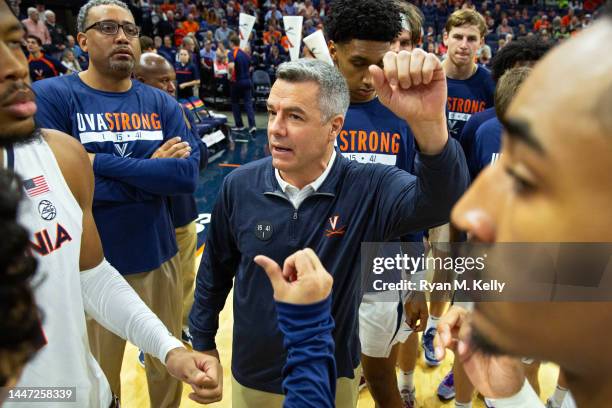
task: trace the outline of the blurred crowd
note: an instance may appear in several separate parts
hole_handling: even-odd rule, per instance
[[[330,1],[320,0],[265,0],[185,0],[179,1],[161,0],[133,0],[128,3],[137,23],[141,28],[141,50],[159,53],[176,66],[179,95],[182,89],[181,82],[206,94],[228,95],[228,55],[231,51],[230,36],[238,35],[239,13],[246,13],[256,17],[256,22],[250,37],[248,51],[251,57],[251,70],[264,70],[273,82],[277,65],[289,59],[289,42],[283,28],[283,16],[303,16],[303,38],[323,27]],[[466,0],[416,0],[411,2],[421,10],[423,19],[423,31],[420,46],[444,59],[447,49],[443,40],[444,25],[450,13],[461,8],[476,9],[485,17],[488,29],[484,44],[477,54],[478,62],[486,67],[498,50],[515,39],[533,36],[552,42],[558,42],[576,34],[590,24],[601,0],[574,1],[560,0],[535,0],[531,3],[515,0],[478,1]],[[32,80],[83,70],[88,67],[88,56],[77,44],[74,27],[64,27],[57,23],[55,13],[41,4],[25,9],[20,6],[20,0],[12,0],[12,6],[28,31],[27,49],[30,55]]]

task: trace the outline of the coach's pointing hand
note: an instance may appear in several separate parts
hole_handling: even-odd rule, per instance
[[[445,107],[447,96],[447,89],[445,73],[439,60],[434,54],[428,53],[420,49],[416,49],[411,52],[401,50],[399,53],[387,52],[383,59],[384,70],[374,65],[369,67],[375,89],[381,102],[396,114],[408,122],[422,152],[426,154],[438,154],[444,147],[448,139],[445,114]]]
[[[189,398],[195,401],[203,404],[207,404],[220,401],[222,397],[223,379],[222,368],[219,361],[216,357],[206,354],[181,348],[177,348],[170,351],[166,358],[166,364],[168,372],[176,378],[192,386],[193,392],[189,394]]]
[[[283,269],[273,260],[263,255],[259,255],[254,258],[255,262],[264,269],[272,284],[274,292],[274,300],[281,302],[295,304],[312,304],[326,299],[330,294],[333,282],[333,279],[323,266],[314,251],[307,247],[306,249],[298,251],[287,258],[284,263]]]

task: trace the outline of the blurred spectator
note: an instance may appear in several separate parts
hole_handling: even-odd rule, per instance
[[[45,24],[49,33],[51,39],[51,43],[47,47],[47,52],[55,58],[57,59],[61,58],[62,52],[65,48],[66,38],[66,32],[64,28],[60,25],[56,24],[56,17],[54,12],[50,10],[46,10],[44,14],[45,18]]]
[[[157,51],[162,45],[162,38],[160,36],[156,35],[154,38],[154,46]]]
[[[192,61],[188,49],[182,48],[179,52],[179,62],[175,63],[175,67],[177,86],[177,98],[184,99],[194,96],[194,87],[199,87],[200,83],[200,78],[199,71]]]
[[[214,14],[217,22],[225,19],[225,12],[223,8],[221,6],[218,0],[214,0],[213,3],[212,11]]]
[[[511,34],[513,33],[513,29],[509,26],[507,18],[503,18],[505,19],[502,19],[501,23],[497,28],[496,32],[498,36],[502,36],[504,34]]]
[[[274,82],[276,69],[281,63],[285,61],[280,54],[278,46],[275,45],[271,47],[269,56],[265,59],[265,66],[266,70],[270,76],[272,83]]]
[[[555,40],[560,41],[566,39],[570,37],[570,33],[567,31],[567,27],[563,25],[560,26],[559,31],[555,32],[554,35]]]
[[[199,23],[194,20],[194,15],[190,13],[189,13],[186,20],[182,24],[184,30],[188,33],[195,33],[199,31],[200,27]]]
[[[569,26],[571,21],[575,14],[574,9],[569,7],[568,12],[565,16],[562,17],[561,22],[562,26],[568,27]]]
[[[219,48],[216,53],[216,56],[214,64],[214,72],[215,78],[223,78],[223,77],[227,78],[228,60],[227,54],[220,52]]]
[[[160,8],[164,13],[167,13],[169,11],[173,11],[173,13],[176,9],[176,5],[174,3],[174,1],[170,2],[170,0],[163,0],[163,3]]]
[[[139,40],[142,54],[143,53],[149,52],[153,52],[156,53],[157,51],[155,47],[153,39],[147,36],[142,35],[144,36],[140,36]]]
[[[223,43],[225,47],[228,47],[229,43],[228,42],[229,35],[233,33],[233,29],[232,31],[228,26],[228,23],[226,19],[221,20],[221,26],[216,29],[214,36],[216,41],[219,42]]]
[[[214,61],[216,57],[216,53],[213,49],[212,47],[212,43],[210,40],[206,40],[205,43],[204,48],[200,50],[200,54],[201,62],[203,66],[207,66],[211,68],[213,67]]]
[[[527,34],[526,26],[523,24],[519,24],[518,28],[517,37],[518,38],[522,38],[526,36]]]
[[[182,45],[183,39],[188,33],[187,32],[183,27],[183,23],[181,22],[177,22],[177,27],[174,32],[174,42],[176,47],[180,47]]]
[[[550,27],[550,23],[548,19],[548,16],[544,14],[543,16],[534,23],[534,30],[537,32],[543,29],[549,29]]]
[[[44,22],[40,18],[39,11],[35,8],[31,7],[27,9],[28,15],[27,19],[22,20],[22,22],[29,35],[35,36],[40,39],[43,45],[51,44],[51,38],[48,30]]]
[[[231,7],[228,2],[228,6],[226,8],[226,20],[228,21],[228,25],[233,27],[237,27],[239,23],[238,18],[238,14],[235,9],[235,8]]]
[[[217,44],[216,55],[216,59],[219,60],[221,56],[227,58],[228,54],[229,51],[227,50],[222,42],[218,42]]]
[[[293,16],[297,14],[297,8],[293,0],[287,0],[283,8],[283,14],[289,16]]]
[[[28,60],[30,75],[32,82],[48,78],[54,77],[67,72],[67,68],[62,65],[59,61],[51,57],[45,55],[42,50],[42,43],[40,39],[33,35],[27,35],[27,48],[29,52]]]
[[[158,48],[158,53],[168,60],[174,67],[174,63],[175,65],[177,51],[175,47],[173,46],[171,36],[167,35],[163,37],[163,45]]]
[[[498,40],[497,49],[498,51],[504,47],[506,43],[506,42],[505,38],[499,38]]]
[[[213,44],[213,49],[216,49],[215,45],[216,41],[215,41],[213,32],[211,30],[207,30],[204,36],[204,42],[209,41]]]
[[[328,7],[325,0],[320,0],[319,5],[319,17],[323,18],[327,15]]]
[[[545,42],[549,42],[551,39],[550,34],[548,30],[542,29],[539,35],[539,36],[541,40]]]
[[[267,25],[269,21],[273,17],[276,21],[280,21],[282,18],[282,14],[281,12],[277,10],[276,4],[272,4],[270,8],[266,14],[265,15],[264,20]]]
[[[490,63],[492,56],[491,47],[485,44],[481,49],[479,53],[478,60],[480,65],[484,67],[488,67]]]
[[[298,12],[303,15],[305,19],[312,19],[316,15],[318,14],[313,5],[311,0],[305,0],[303,4],[301,4],[298,8]]]
[[[265,45],[269,45],[271,37],[274,37],[277,41],[275,42],[279,42],[282,36],[281,32],[277,30],[275,25],[273,24],[269,24],[268,26],[268,30],[263,33],[263,42]]]
[[[177,27],[177,22],[175,19],[174,12],[171,10],[167,10],[158,24],[157,31],[158,34],[163,37],[167,35],[173,36]]]
[[[199,46],[195,37],[191,34],[184,38],[182,48],[186,49],[189,52],[191,61],[195,67],[199,67]]]
[[[76,58],[72,50],[68,48],[66,48],[63,53],[61,61],[62,65],[67,68],[70,73],[81,72],[82,70],[77,59]]]

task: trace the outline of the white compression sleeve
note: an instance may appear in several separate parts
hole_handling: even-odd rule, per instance
[[[488,404],[497,408],[544,408],[544,406],[535,392],[527,380],[525,379],[524,383],[520,391],[512,397],[497,399],[493,399],[485,398]]]
[[[126,339],[147,353],[158,358],[164,364],[168,352],[176,347],[184,348],[183,344],[169,333],[166,327],[159,319],[147,306],[117,270],[104,259],[99,265],[92,269],[80,273],[82,294],[85,310],[89,315],[106,328],[122,338]]]

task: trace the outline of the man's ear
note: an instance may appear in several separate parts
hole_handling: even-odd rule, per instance
[[[335,42],[331,40],[329,40],[327,44],[328,48],[331,58],[334,63],[334,65],[337,65],[337,46]]]
[[[77,43],[81,49],[85,52],[88,52],[87,45],[87,35],[83,33],[79,32],[77,35]]]
[[[344,116],[342,115],[337,115],[330,120],[331,128],[330,137],[332,140],[336,139],[343,127],[344,123]]]

